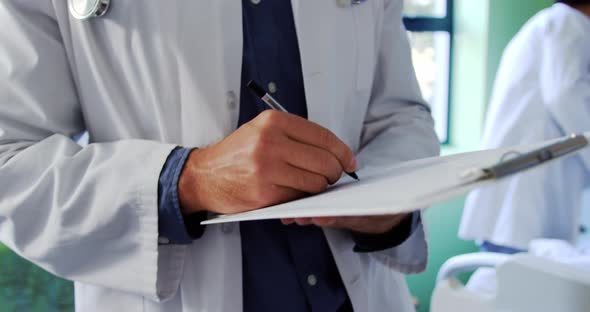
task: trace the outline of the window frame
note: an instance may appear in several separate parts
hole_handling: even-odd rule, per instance
[[[403,22],[408,32],[447,32],[449,37],[448,70],[447,111],[446,121],[447,121],[445,140],[440,142],[443,145],[449,145],[451,142],[451,119],[452,97],[453,61],[454,33],[454,0],[446,0],[446,15],[443,17],[430,16],[414,15],[403,15]]]

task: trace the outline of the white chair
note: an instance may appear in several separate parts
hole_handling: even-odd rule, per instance
[[[514,311],[522,312],[533,311],[538,312],[577,311],[590,312],[590,271],[581,269],[565,264],[528,254],[509,255],[493,253],[474,253],[457,256],[448,260],[439,271],[437,282],[431,301],[431,312],[462,312],[466,311],[491,312],[505,312]],[[471,289],[465,286],[455,278],[458,273],[472,271],[477,268],[492,268],[493,285],[492,290]]]

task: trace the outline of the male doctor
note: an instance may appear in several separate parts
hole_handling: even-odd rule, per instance
[[[70,12],[94,0],[2,0],[0,8],[0,240],[11,249],[50,272],[75,281],[77,310],[87,311],[412,311],[411,299],[402,274],[421,271],[426,265],[426,245],[419,215],[342,218],[321,218],[255,222],[202,227],[198,224],[210,213],[233,213],[255,209],[323,191],[343,174],[364,166],[380,166],[438,154],[438,146],[428,108],[422,101],[416,82],[401,14],[402,0],[320,1],[285,0],[153,1],[112,0],[104,16],[78,20]],[[243,87],[250,78],[259,80],[292,114],[264,111],[264,105]],[[69,138],[87,129],[92,144],[82,148]]]

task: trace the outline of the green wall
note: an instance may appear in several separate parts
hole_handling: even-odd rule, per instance
[[[453,58],[453,72],[451,110],[451,144],[443,147],[442,154],[446,155],[474,150],[478,148],[482,132],[486,108],[496,71],[504,48],[526,21],[537,12],[553,3],[549,0],[455,0],[455,32]],[[418,312],[429,311],[431,294],[435,284],[436,275],[441,265],[449,258],[455,255],[477,251],[476,247],[473,243],[459,240],[457,236],[464,201],[464,197],[433,206],[426,211],[424,219],[428,229],[429,247],[429,264],[425,272],[407,277],[412,294],[419,300]]]

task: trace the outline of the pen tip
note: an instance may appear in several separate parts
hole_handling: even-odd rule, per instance
[[[347,173],[349,176],[356,180],[360,180],[359,179],[358,175],[354,172],[350,172],[352,173]]]

